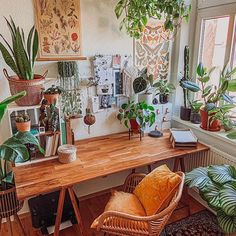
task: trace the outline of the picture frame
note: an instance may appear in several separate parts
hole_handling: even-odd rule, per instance
[[[39,38],[39,50],[37,60],[40,61],[49,61],[72,60],[86,60],[86,57],[82,57],[81,46],[81,21],[80,4],[80,0],[51,1],[33,0],[34,6],[35,18],[35,22],[36,28],[38,32]]]

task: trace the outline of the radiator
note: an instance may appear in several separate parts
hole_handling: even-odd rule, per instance
[[[236,157],[228,154],[219,150],[214,147],[210,147],[210,149],[208,152],[192,154],[189,155],[189,158],[185,158],[185,167],[187,172],[191,171],[193,169],[201,166],[206,167],[204,166],[215,165],[226,164],[231,165],[236,167]]]

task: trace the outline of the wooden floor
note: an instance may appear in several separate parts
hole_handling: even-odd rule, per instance
[[[86,229],[88,236],[97,236],[104,235],[93,231],[90,228],[92,221],[103,212],[104,207],[110,196],[111,195],[107,193],[102,195],[85,200],[81,201],[80,208],[83,220],[84,225]],[[193,214],[197,212],[201,211],[205,208],[195,200],[187,194],[183,194],[182,200],[177,209],[172,216],[169,223],[185,218],[189,215],[189,208],[190,210],[190,214]],[[23,226],[28,236],[43,236],[40,232],[32,228],[31,223],[31,219],[29,215],[24,215],[21,219]],[[79,236],[79,234],[76,227],[71,227],[64,230],[60,231],[60,236]],[[13,222],[13,236],[22,236],[19,228],[15,222]],[[8,228],[6,224],[3,224],[0,232],[0,236],[8,236]],[[190,208],[187,207],[187,204],[189,204]]]

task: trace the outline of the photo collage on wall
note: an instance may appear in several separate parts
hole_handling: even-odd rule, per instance
[[[96,84],[96,90],[97,96],[93,98],[92,103],[97,103],[97,105],[92,104],[98,109],[106,109],[112,107],[113,104],[117,104],[117,98],[124,95],[123,88],[123,82],[122,73],[124,69],[132,65],[132,57],[127,55],[120,55],[95,55],[93,62],[95,79],[94,83]]]

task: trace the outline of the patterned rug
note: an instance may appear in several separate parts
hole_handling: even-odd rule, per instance
[[[210,212],[206,210],[204,210],[189,217],[173,223],[168,225],[162,233],[161,236],[222,236],[224,235],[221,231],[218,225],[217,220],[215,215]]]

